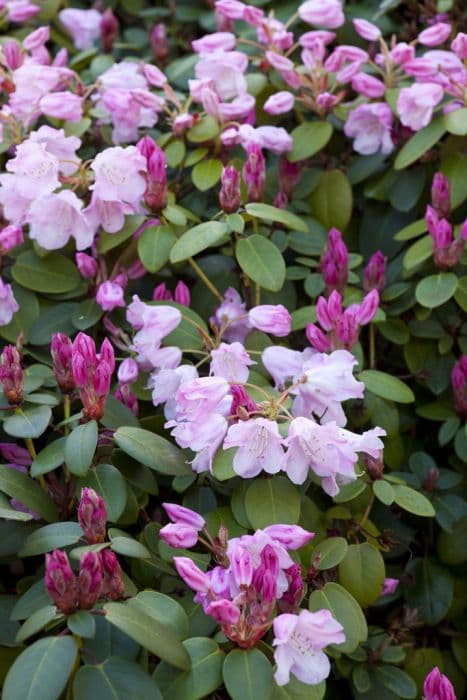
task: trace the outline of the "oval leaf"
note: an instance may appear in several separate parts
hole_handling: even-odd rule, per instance
[[[25,288],[44,293],[62,293],[70,291],[79,285],[81,279],[80,275],[73,262],[64,256],[57,253],[51,253],[42,259],[33,251],[28,251],[19,255],[12,269],[13,278]]]
[[[267,204],[259,203],[248,203],[245,208],[248,214],[252,216],[263,220],[281,223],[291,229],[305,233],[309,232],[308,225],[299,217],[291,212]]]
[[[434,507],[428,499],[422,494],[407,486],[400,484],[396,484],[392,486],[394,493],[394,500],[400,507],[409,512],[422,517],[434,517],[435,513]]]
[[[138,254],[144,266],[149,272],[154,273],[158,272],[169,260],[171,250],[177,240],[175,234],[169,226],[150,226],[144,230],[138,240]]]
[[[222,685],[222,668],[224,656],[216,643],[212,639],[199,637],[186,640],[183,644],[191,658],[192,666],[191,670],[180,673],[164,662],[157,666],[154,677],[162,691],[164,700],[198,700],[209,696]]]
[[[204,192],[212,188],[220,180],[223,168],[221,161],[214,159],[207,159],[196,164],[192,172],[192,179],[193,183],[197,189]]]
[[[381,593],[385,576],[385,567],[383,559],[379,551],[368,543],[365,542],[357,545],[350,545],[346,554],[339,566],[339,579],[341,583],[362,606],[370,605],[375,602]]]
[[[36,438],[40,437],[47,427],[52,416],[52,412],[49,406],[42,405],[35,408],[31,408],[19,409],[19,411],[5,420],[3,424],[3,429],[11,436],[23,438]]]
[[[184,261],[209,247],[219,244],[224,238],[227,231],[227,224],[214,221],[210,221],[198,225],[187,231],[174,245],[170,253],[170,262],[174,264]]]
[[[133,605],[144,611],[148,615],[159,621],[163,625],[167,627],[173,632],[175,636],[181,640],[185,639],[189,633],[189,620],[185,611],[179,603],[169,596],[155,591],[148,590],[138,593],[137,596],[129,601],[129,605]]]
[[[36,530],[27,537],[18,555],[24,557],[41,554],[76,543],[83,536],[83,532],[78,522],[61,522],[50,524]]]
[[[346,229],[351,217],[353,204],[352,189],[347,176],[340,170],[335,169],[323,172],[317,187],[313,191],[309,199],[312,209],[312,215],[322,223],[327,229],[335,227],[342,231]]]
[[[433,121],[427,126],[413,135],[406,143],[399,152],[395,160],[394,165],[394,170],[401,170],[407,167],[417,160],[427,151],[435,145],[442,137],[446,130],[442,119],[438,118]]]
[[[360,371],[359,379],[364,382],[366,388],[374,394],[382,398],[400,403],[412,403],[415,399],[413,392],[407,385],[397,378],[378,370],[369,370]]]
[[[235,649],[226,656],[223,667],[223,677],[226,688],[232,700],[267,700],[271,694],[273,681],[272,667],[270,662],[262,652],[257,649],[252,649],[248,651]]]
[[[323,541],[318,544],[313,552],[313,558],[319,557],[317,568],[320,570],[324,570],[332,568],[338,565],[346,555],[348,547],[347,541],[342,537],[333,537]]]
[[[58,520],[58,512],[56,507],[49,497],[28,475],[6,466],[0,465],[0,490],[19,501],[34,512],[39,514],[43,519],[49,522],[54,522]]]
[[[70,471],[77,476],[84,476],[92,463],[97,444],[98,432],[96,421],[91,421],[76,427],[67,438],[65,446],[65,461]]]
[[[135,662],[119,657],[110,657],[102,664],[92,666],[88,664],[79,669],[73,684],[73,700],[89,700],[94,697],[103,700],[140,700],[163,700],[155,681]]]
[[[125,452],[139,462],[160,473],[175,476],[192,475],[192,470],[186,462],[183,452],[167,440],[142,428],[122,427],[115,432],[114,437],[116,444]]]
[[[300,516],[300,494],[296,486],[285,478],[276,476],[272,479],[256,479],[248,488],[245,499],[245,507],[247,516],[253,528],[258,529],[275,523],[296,524]]]
[[[451,298],[455,293],[458,283],[458,278],[454,273],[444,272],[426,277],[419,282],[416,287],[415,294],[418,303],[427,308],[435,308],[440,306]]]
[[[30,472],[33,477],[50,472],[51,471],[64,463],[64,451],[66,440],[65,438],[60,438],[52,442],[39,452],[32,463]]]
[[[271,291],[279,291],[283,286],[285,279],[285,263],[282,255],[276,245],[267,239],[257,234],[253,234],[247,238],[239,239],[236,245],[236,256],[239,264],[244,273],[252,280],[265,289]]]
[[[291,132],[291,136],[293,140],[293,147],[291,152],[287,155],[287,159],[292,162],[296,162],[310,157],[324,148],[331,138],[333,131],[332,125],[329,122],[317,121],[302,123]]]
[[[313,591],[309,600],[309,610],[315,612],[323,608],[328,609],[344,628],[346,640],[341,644],[335,647],[344,653],[352,653],[360,643],[366,640],[368,635],[368,631],[365,617],[361,608],[353,596],[344,588],[338,584],[330,582],[326,584],[322,590]]]

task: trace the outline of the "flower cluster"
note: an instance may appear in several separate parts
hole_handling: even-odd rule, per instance
[[[435,265],[441,269],[448,269],[456,266],[459,262],[467,240],[467,219],[463,224],[456,239],[453,233],[453,227],[449,221],[451,213],[451,197],[449,180],[441,173],[436,173],[433,180],[431,193],[432,197],[432,204],[426,207],[425,219],[428,230],[432,238],[434,259]]]

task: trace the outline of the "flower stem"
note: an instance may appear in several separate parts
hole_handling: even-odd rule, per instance
[[[201,279],[211,292],[221,302],[223,301],[223,297],[219,291],[212,283],[199,266],[191,256],[188,261],[191,266],[195,271],[199,277]]]
[[[374,324],[370,324],[369,331],[369,361],[370,369],[375,369],[376,364],[375,345],[375,328]]]
[[[30,456],[33,461],[37,456],[33,441],[31,438],[25,438],[25,444]],[[43,490],[47,492],[48,490],[47,484],[43,475],[39,475],[38,480]]]

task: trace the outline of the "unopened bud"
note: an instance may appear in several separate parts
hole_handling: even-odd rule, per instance
[[[169,51],[169,47],[166,26],[162,23],[160,23],[155,25],[150,34],[150,42],[153,55],[155,59],[163,63],[164,63],[167,58]]]
[[[72,342],[70,338],[64,334],[60,333],[56,333],[52,335],[51,346],[51,352],[53,364],[53,370],[58,384],[63,393],[68,394],[72,392],[75,386],[72,369]]]
[[[79,522],[87,540],[91,544],[98,543],[104,541],[106,534],[107,511],[104,500],[92,488],[84,487],[81,493],[81,497],[78,509],[78,516]]]
[[[103,574],[103,578],[102,595],[111,600],[117,600],[123,597],[124,593],[124,584],[121,567],[114,552],[109,549],[105,549],[100,552]]]
[[[248,195],[249,202],[256,202],[262,200],[265,182],[265,162],[261,147],[255,143],[251,143],[247,145],[247,158],[242,171],[243,179],[247,187]]]
[[[0,359],[0,381],[5,397],[10,405],[17,406],[21,404],[23,400],[24,383],[23,372],[21,365],[21,357],[16,347],[12,345],[7,345],[1,354]]]
[[[119,23],[111,8],[107,8],[103,13],[100,24],[100,31],[102,44],[104,52],[109,53],[112,51],[114,40],[118,36],[119,28]]]
[[[66,614],[71,614],[78,607],[78,584],[77,579],[70,566],[67,554],[59,550],[55,550],[51,553],[46,554],[45,587],[50,597],[60,611]]]
[[[87,551],[81,556],[80,563],[80,568],[78,580],[79,596],[79,605],[80,609],[90,609],[96,604],[101,594],[103,586],[103,569],[100,554],[94,551]]]

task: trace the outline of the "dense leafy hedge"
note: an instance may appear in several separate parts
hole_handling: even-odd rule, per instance
[[[58,0],[2,2],[0,233],[1,439],[0,492],[0,668],[4,700],[184,699],[224,697],[236,700],[463,698],[467,668],[466,611],[467,511],[463,478],[467,443],[467,281],[464,246],[467,235],[467,14],[461,1],[426,2],[311,0],[304,2],[159,2],[128,0],[66,4]]]

